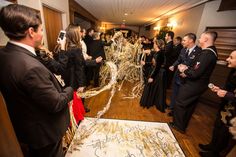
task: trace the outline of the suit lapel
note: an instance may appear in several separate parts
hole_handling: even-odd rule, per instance
[[[13,43],[8,42],[5,48],[10,50],[12,50],[8,52],[11,53],[11,52],[18,53],[23,53],[28,55],[34,58],[37,58],[37,56],[36,56],[26,49],[22,47],[12,44]]]
[[[62,87],[60,83],[51,71],[46,67],[45,67],[46,66],[42,64],[44,63],[41,63],[38,57],[39,56],[36,56],[26,49],[22,47],[18,46],[8,42],[5,48],[9,50],[8,52],[10,53],[14,52],[12,53],[21,53],[21,54],[23,53],[32,57],[38,61],[39,63],[40,64],[46,68],[47,70],[50,74],[52,76],[53,82],[56,87],[60,92]]]

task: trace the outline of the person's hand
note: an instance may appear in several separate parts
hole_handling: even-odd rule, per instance
[[[217,86],[213,85],[212,89],[211,87],[210,89],[214,92],[217,92],[221,89]]]
[[[90,55],[86,56],[86,60],[91,60],[92,58],[92,56],[88,56]]]
[[[66,41],[66,37],[65,37],[62,39],[59,38],[58,44],[60,44],[61,48],[61,50],[65,50]]]
[[[92,58],[92,56],[88,56],[88,59],[91,60]]]
[[[45,50],[46,54],[49,58],[53,58],[53,53],[51,51],[47,50],[46,51]]]
[[[236,117],[232,118],[234,119],[231,119],[230,123],[232,124],[232,127],[229,128],[229,130],[234,137],[232,138],[236,139]]]
[[[96,61],[96,63],[98,63],[102,62],[102,59],[104,59],[100,56],[95,59]]]
[[[178,70],[182,73],[189,68],[187,66],[183,64],[179,64],[178,66]]]
[[[157,41],[157,38],[155,36],[153,39],[153,42]]]
[[[186,73],[180,73],[180,75],[183,79],[184,78],[188,76],[184,74]]]
[[[142,64],[140,65],[145,65],[145,62],[143,61],[139,62]]]
[[[170,66],[169,69],[170,71],[174,71],[174,66]]]
[[[217,91],[217,95],[220,97],[225,97],[225,96],[227,92],[227,91],[221,89]]]
[[[84,91],[85,87],[80,87],[77,89],[77,93],[78,92],[80,93]]]
[[[150,54],[151,50],[149,49],[143,51],[145,52],[143,53]]]
[[[149,78],[148,81],[148,83],[152,83],[153,82],[153,78]]]
[[[231,119],[230,122],[232,125],[232,126],[236,126],[236,117],[235,117]]]

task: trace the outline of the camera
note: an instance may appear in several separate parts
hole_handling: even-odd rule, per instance
[[[58,36],[57,42],[59,42],[59,41],[64,39],[66,34],[67,33],[63,30],[61,30]]]

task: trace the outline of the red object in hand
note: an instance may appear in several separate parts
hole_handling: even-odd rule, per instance
[[[84,106],[80,97],[77,96],[76,91],[74,91],[73,98],[73,105],[72,103],[73,112],[76,122],[77,123],[82,120],[84,119],[85,111]]]

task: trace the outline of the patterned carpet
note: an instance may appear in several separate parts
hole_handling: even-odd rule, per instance
[[[174,136],[169,127],[166,123],[151,122],[135,121],[125,120],[105,119],[101,119],[97,120],[97,122],[95,118],[85,118],[85,120],[80,124],[75,137],[71,145],[69,150],[66,155],[66,157],[166,157],[183,157],[185,156]]]

